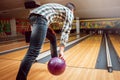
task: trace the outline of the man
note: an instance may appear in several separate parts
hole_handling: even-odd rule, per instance
[[[71,29],[71,25],[74,18],[73,12],[75,8],[75,6],[71,3],[67,3],[66,6],[61,5],[56,3],[47,3],[49,4],[45,4],[35,9],[33,9],[30,13],[30,17],[29,15],[30,22],[32,26],[32,31],[30,41],[30,45],[28,50],[24,58],[21,63],[19,71],[17,75],[17,76],[16,80],[26,80],[27,78],[27,76],[32,65],[38,55],[44,41],[46,37],[47,31],[49,24],[55,21],[63,21],[64,23],[62,30],[60,42],[59,49],[59,57],[62,58],[63,58],[64,49],[66,45],[66,43],[68,40],[69,34]]]

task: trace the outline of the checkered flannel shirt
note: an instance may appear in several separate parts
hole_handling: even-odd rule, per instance
[[[62,5],[55,3],[47,3],[49,4],[45,4],[37,8],[32,10],[30,13],[32,13],[39,14],[43,16],[48,20],[48,24],[56,22],[63,22],[64,23],[63,26],[61,35],[60,44],[66,46],[66,42],[68,41],[69,33],[70,35],[71,25],[74,18],[73,12],[68,8]]]

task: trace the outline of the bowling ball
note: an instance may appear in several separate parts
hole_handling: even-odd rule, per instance
[[[65,71],[66,65],[65,60],[62,59],[58,57],[53,57],[55,58],[51,58],[49,61],[47,67],[48,65],[48,70],[51,74],[55,75],[59,75],[63,73]]]

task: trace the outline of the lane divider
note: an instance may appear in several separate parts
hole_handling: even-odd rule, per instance
[[[106,50],[107,60],[107,64],[108,72],[112,72],[113,71],[112,64],[111,60],[110,53],[108,45],[108,43],[107,38],[105,33],[105,44]]]

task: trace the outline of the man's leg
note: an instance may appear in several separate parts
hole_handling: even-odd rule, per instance
[[[48,28],[46,37],[48,37],[46,38],[50,40],[50,45],[51,55],[52,59],[54,57],[58,57],[57,50],[57,42],[55,32],[52,32],[54,31],[50,28]]]
[[[32,31],[30,41],[30,45],[28,50],[24,58],[21,63],[18,74],[17,73],[17,77],[16,80],[27,80],[27,76],[31,67],[39,53],[40,50],[46,36],[47,30],[47,21],[44,19],[40,17],[32,16],[31,15],[30,20],[32,24]]]

